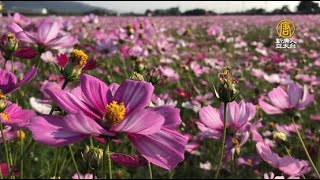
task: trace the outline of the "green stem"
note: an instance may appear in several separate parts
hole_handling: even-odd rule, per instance
[[[1,168],[0,169],[0,179],[3,179],[3,176]]]
[[[89,141],[90,139],[90,147],[93,148],[94,147],[93,142],[93,140],[91,136],[90,137]]]
[[[107,139],[107,142],[105,152],[104,154],[108,155],[107,156],[108,167],[109,179],[112,179],[112,166],[110,156],[110,139]],[[107,176],[106,174],[105,177]]]
[[[14,62],[13,57],[12,55],[11,62],[11,67],[12,65],[11,70],[12,68],[12,73],[14,73]]]
[[[3,70],[7,69],[6,68],[6,64],[8,60],[5,60],[3,67]]]
[[[123,66],[126,78],[128,78],[128,73],[127,70],[128,72],[127,68],[125,60],[126,61],[123,57]]]
[[[300,141],[307,156],[312,166],[318,177],[319,179],[320,177],[320,175],[315,165],[312,160],[312,159],[309,154],[304,142],[300,134],[300,133],[295,124],[296,124],[293,116],[292,118],[291,118],[295,129],[298,135]]]
[[[6,143],[4,132],[3,125],[4,124],[0,123],[1,133],[2,138],[5,150],[6,158],[6,160],[8,171],[10,171],[10,165],[8,149],[7,142]]]
[[[191,73],[189,70],[188,75],[188,77],[193,87],[197,93],[197,94],[201,96],[202,95],[200,91],[196,86],[194,82],[192,76],[191,78]]]
[[[215,179],[217,179],[219,175],[220,170],[221,168],[224,155],[224,148],[225,144],[226,134],[227,126],[226,128],[227,116],[227,102],[225,102],[224,105],[224,127],[222,140],[221,149],[220,159],[219,161],[218,168],[215,175]]]
[[[69,80],[65,79],[64,83],[63,84],[61,89],[64,90],[67,85],[69,82]]]
[[[69,145],[69,149],[73,163],[76,169],[78,177],[80,177],[80,172],[77,165],[75,160],[73,151],[71,145]]]
[[[60,152],[61,148],[62,147],[60,147],[56,148],[56,149],[54,157],[55,161],[53,162],[55,163],[54,176],[52,177],[56,177],[57,176],[58,162]]]
[[[25,178],[23,178],[24,174],[23,172],[24,166],[23,159],[21,159],[20,164],[21,164],[20,167],[20,178],[23,179]],[[22,158],[23,152],[24,140],[25,139],[21,138],[20,145],[20,155]]]
[[[171,169],[169,172],[169,179],[173,179],[174,173]]]
[[[149,179],[153,179],[152,169],[151,164],[148,160],[148,163],[149,175]]]
[[[24,158],[29,151],[30,149],[33,145],[35,141],[31,140],[30,144],[25,149],[21,156],[21,157],[18,158],[17,165],[16,163],[12,170],[10,171],[9,172],[9,176],[13,176],[12,175],[16,169],[17,168],[19,167],[22,159],[24,159]]]

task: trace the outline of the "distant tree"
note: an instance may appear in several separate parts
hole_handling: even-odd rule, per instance
[[[144,15],[147,16],[149,16],[153,14],[153,12],[149,9],[146,10]]]
[[[244,12],[244,14],[251,15],[258,15],[265,14],[265,10],[261,8],[258,9],[254,8],[249,10],[248,10]]]
[[[320,11],[319,5],[316,3],[312,1],[301,1],[297,7],[297,12],[299,13],[308,14],[312,14],[319,13]]]
[[[217,15],[217,13],[213,11],[209,10],[208,12],[207,10],[207,15]]]
[[[282,8],[273,10],[271,13],[272,14],[291,14],[292,13],[288,7],[287,5],[283,6]]]
[[[206,10],[197,8],[198,9],[188,10],[183,13],[183,15],[192,16],[196,16],[207,15],[207,14]]]
[[[166,10],[166,15],[175,16],[182,14],[181,13],[179,9],[179,7],[173,7],[175,8],[170,8]]]

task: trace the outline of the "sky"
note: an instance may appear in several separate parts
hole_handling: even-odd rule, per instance
[[[152,10],[157,9],[164,9],[172,7],[179,7],[180,11],[184,11],[196,8],[202,8],[208,10],[212,10],[217,13],[228,12],[241,11],[250,9],[255,8],[262,8],[268,10],[266,11],[271,11],[277,8],[281,8],[284,4],[289,6],[290,10],[295,11],[297,6],[300,1],[80,1],[94,6],[104,7],[111,10],[114,10],[120,13],[128,12],[143,13],[148,9]],[[316,2],[319,4],[319,1],[313,1]]]

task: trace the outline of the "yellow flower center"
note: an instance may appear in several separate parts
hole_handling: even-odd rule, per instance
[[[25,131],[19,130],[18,130],[17,134],[17,138],[20,140],[24,140],[26,136],[24,132]]]
[[[123,102],[119,104],[118,102],[114,101],[111,102],[111,103],[106,106],[107,111],[106,113],[106,117],[109,123],[112,123],[110,124],[114,125],[121,122],[124,119],[126,110],[125,106]]]
[[[250,159],[245,160],[248,162],[246,163],[252,164],[254,162]]]
[[[233,138],[232,141],[233,146],[235,147],[239,147],[240,144],[237,138]]]
[[[15,39],[16,38],[15,35],[16,34],[14,34],[10,32],[6,34],[6,37],[9,39]]]
[[[87,63],[88,58],[87,54],[83,51],[81,50],[75,49],[70,53],[70,57],[72,61],[77,63],[77,64],[81,66],[85,66]]]
[[[5,112],[1,112],[3,113],[0,113],[1,118],[5,121],[8,121],[9,119],[9,114]]]
[[[0,91],[0,100],[5,100],[5,96],[1,90]]]

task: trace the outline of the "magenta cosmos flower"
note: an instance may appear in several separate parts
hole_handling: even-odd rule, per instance
[[[59,22],[48,19],[43,19],[38,26],[37,31],[36,33],[33,33],[25,31],[18,25],[14,23],[7,27],[7,30],[15,34],[19,40],[24,41],[22,42],[34,43],[40,46],[48,47],[54,49],[66,48],[71,47],[75,44],[77,43],[77,39],[69,34],[63,33],[65,34],[61,34],[61,26]]]
[[[26,127],[29,123],[31,118],[35,116],[36,115],[33,110],[25,110],[23,109],[19,106],[9,101],[6,101],[6,107],[0,114],[0,119],[2,124],[17,128],[21,128]]]
[[[291,176],[300,176],[307,173],[311,171],[311,167],[309,167],[308,161],[303,160],[301,161],[288,156],[280,157],[271,150],[270,146],[263,142],[258,142],[256,145],[257,151],[263,160],[269,164],[273,167],[278,169],[284,173],[285,174]]]
[[[7,177],[5,176],[9,176],[9,169],[7,163],[0,163],[0,168],[2,175],[2,176]],[[16,171],[12,174],[15,176],[19,176],[21,174],[17,171]],[[14,167],[15,166],[10,166],[10,169],[13,169]]]
[[[250,133],[250,122],[256,114],[256,107],[252,103],[248,103],[241,101],[240,103],[232,102],[227,104],[227,120],[226,124],[227,128],[227,132],[226,143],[227,149],[230,149],[233,154],[236,147],[240,147],[248,140]],[[209,105],[200,109],[199,113],[201,122],[196,122],[200,130],[205,137],[209,137],[217,139],[220,139],[222,135],[224,127],[223,123],[224,115],[224,105],[221,103],[220,110],[215,108]]]
[[[98,79],[89,75],[82,74],[80,77],[81,85],[70,93],[62,90],[51,88],[46,90],[56,104],[69,114],[64,117],[60,116],[39,116],[32,119],[29,128],[32,131],[33,137],[38,142],[50,145],[57,146],[65,145],[78,142],[89,136],[114,136],[120,132],[125,133],[143,157],[152,163],[166,169],[171,169],[184,159],[184,154],[186,143],[186,138],[177,131],[178,126],[182,123],[179,114],[179,110],[170,106],[164,106],[144,109],[149,105],[154,88],[151,83],[139,81],[126,80],[121,85],[115,84],[108,86]]]
[[[280,86],[279,86],[268,93],[269,101],[272,103],[270,104],[266,102],[261,98],[259,100],[259,104],[264,111],[268,114],[280,114],[286,112],[284,111],[298,110],[302,110],[311,103],[314,99],[314,95],[310,95],[308,91],[308,89],[306,85],[304,85],[303,89],[300,84],[296,83],[290,83],[287,87],[287,91],[286,91]]]
[[[34,67],[32,67],[25,75],[21,81],[17,83],[17,79],[15,75],[12,73],[11,72],[0,69],[0,95],[4,95],[13,92],[30,81],[34,78],[37,72],[37,69]]]

